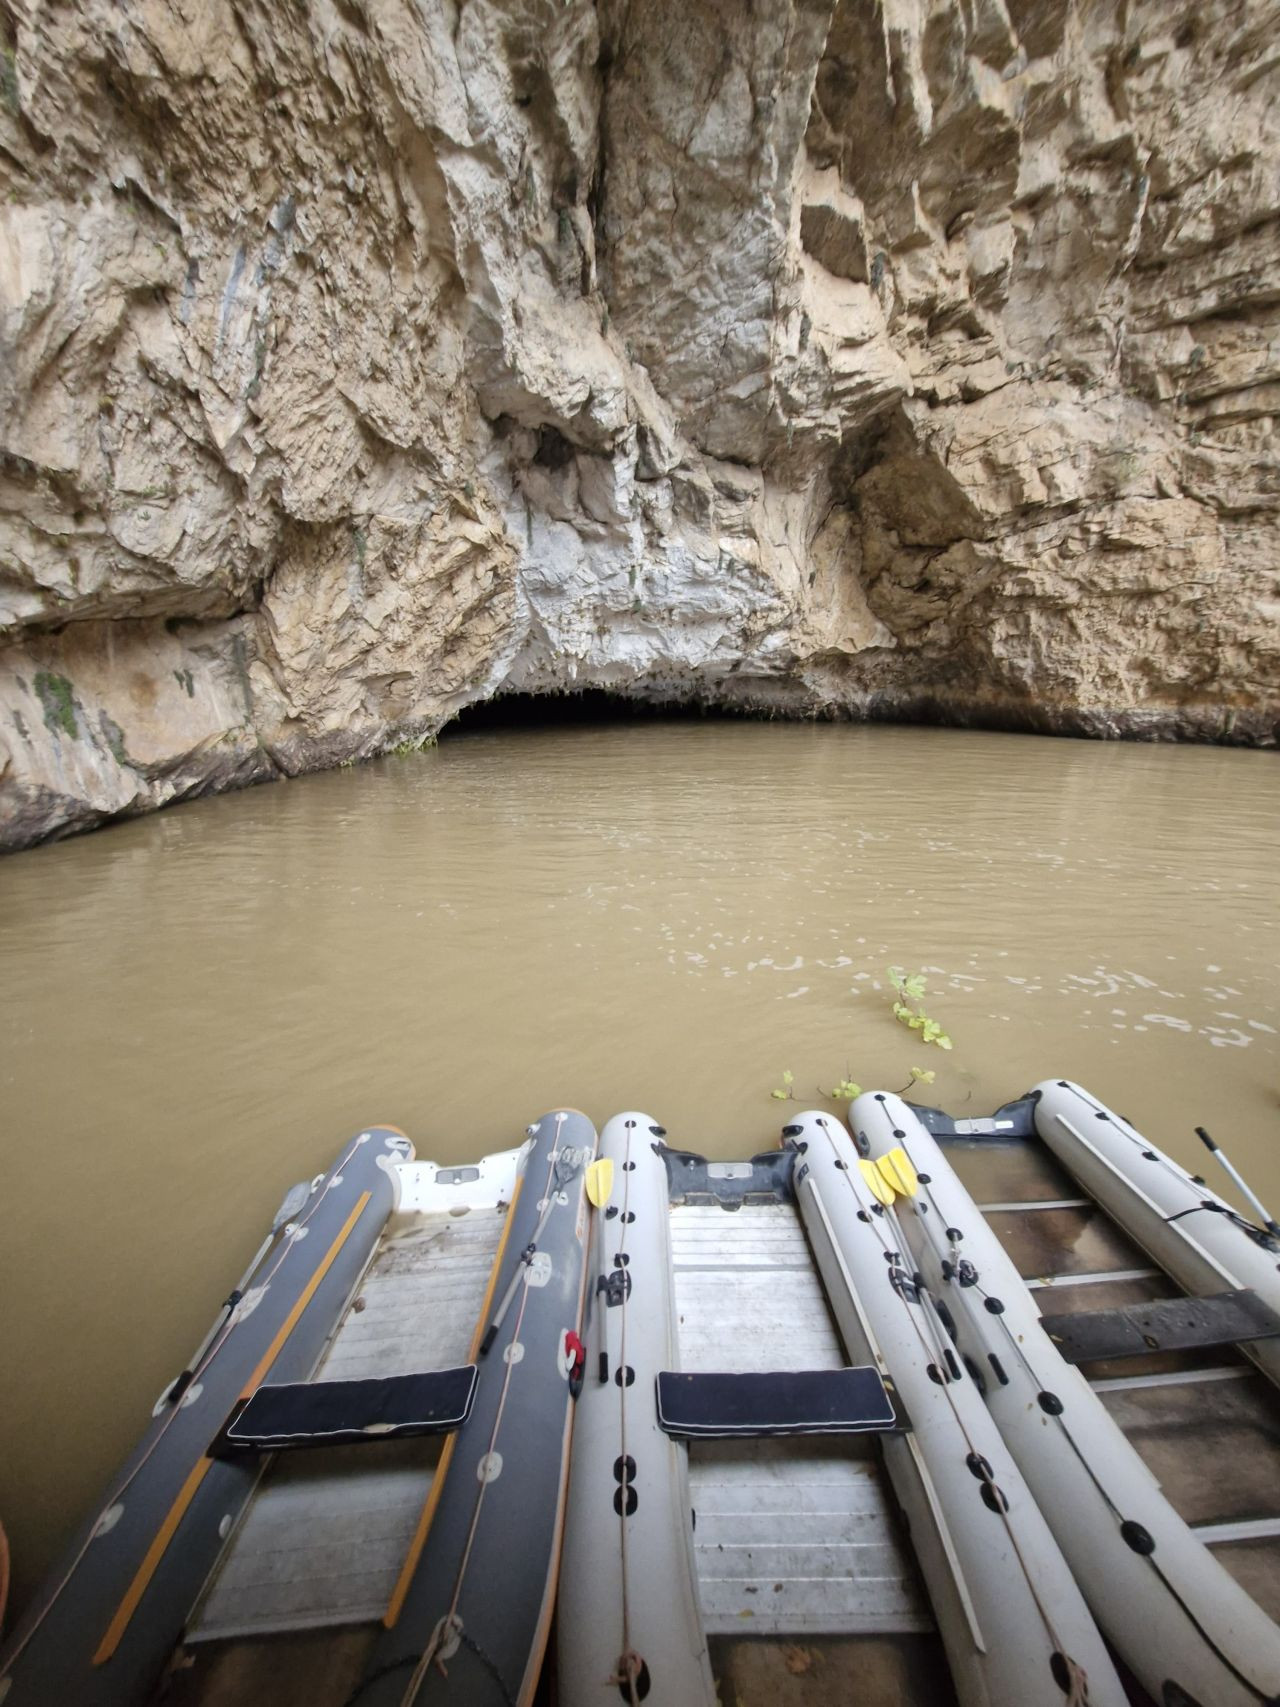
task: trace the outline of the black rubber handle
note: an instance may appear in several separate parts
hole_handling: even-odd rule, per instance
[[[186,1368],[175,1381],[166,1396],[168,1404],[176,1405],[184,1395],[194,1379],[194,1371]]]

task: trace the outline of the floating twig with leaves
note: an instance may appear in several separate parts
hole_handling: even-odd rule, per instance
[[[893,1004],[893,1013],[899,1021],[920,1035],[921,1041],[949,1051],[953,1048],[952,1040],[939,1023],[926,1013],[923,1004],[927,984],[924,972],[908,974],[900,967],[889,967],[888,976],[897,996]]]
[[[952,1040],[939,1023],[926,1013],[923,1005],[927,984],[924,972],[908,974],[901,967],[888,967],[888,977],[895,993],[892,1011],[899,1022],[918,1034],[921,1041],[949,1051],[953,1048]],[[846,1067],[846,1074],[837,1084],[828,1088],[819,1087],[818,1094],[836,1101],[853,1103],[862,1093],[862,1086],[852,1079],[850,1067]],[[903,1095],[920,1085],[932,1085],[936,1077],[935,1070],[912,1066],[909,1070],[909,1078],[898,1094]],[[793,1072],[786,1070],[781,1074],[781,1085],[770,1093],[775,1100],[795,1100]]]

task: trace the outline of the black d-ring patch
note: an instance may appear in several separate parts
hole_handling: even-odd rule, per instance
[[[643,1659],[633,1679],[627,1676],[625,1660],[620,1659],[617,1672],[619,1692],[624,1702],[631,1703],[644,1700],[650,1692],[651,1682],[649,1670]]]

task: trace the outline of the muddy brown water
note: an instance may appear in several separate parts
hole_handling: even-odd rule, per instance
[[[0,1512],[14,1547],[19,1602],[146,1422],[154,1397],[183,1364],[292,1181],[324,1169],[344,1138],[374,1119],[402,1126],[424,1158],[459,1160],[518,1142],[527,1121],[560,1102],[584,1108],[599,1124],[622,1107],[643,1107],[668,1126],[672,1142],[730,1157],[773,1146],[788,1106],[769,1097],[787,1070],[804,1105],[849,1072],[866,1087],[902,1087],[913,1064],[938,1072],[926,1097],[958,1115],[985,1112],[1049,1075],[1075,1077],[1197,1171],[1209,1164],[1192,1131],[1204,1123],[1280,1206],[1280,774],[1274,754],[1119,745],[918,729],[660,722],[458,734],[429,752],[193,804],[0,862],[4,1188],[0,1196]],[[926,970],[929,1008],[955,1039],[951,1054],[923,1048],[890,1014],[886,967]]]

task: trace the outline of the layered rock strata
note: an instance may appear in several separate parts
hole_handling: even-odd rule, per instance
[[[746,9],[730,0],[466,0],[136,0],[0,1],[0,839],[10,847],[198,792],[345,761],[430,736],[468,703],[499,693],[602,687],[647,697],[836,715],[916,715],[1064,730],[1274,741],[1280,724],[1280,266],[1280,5],[1274,0],[775,0]]]

